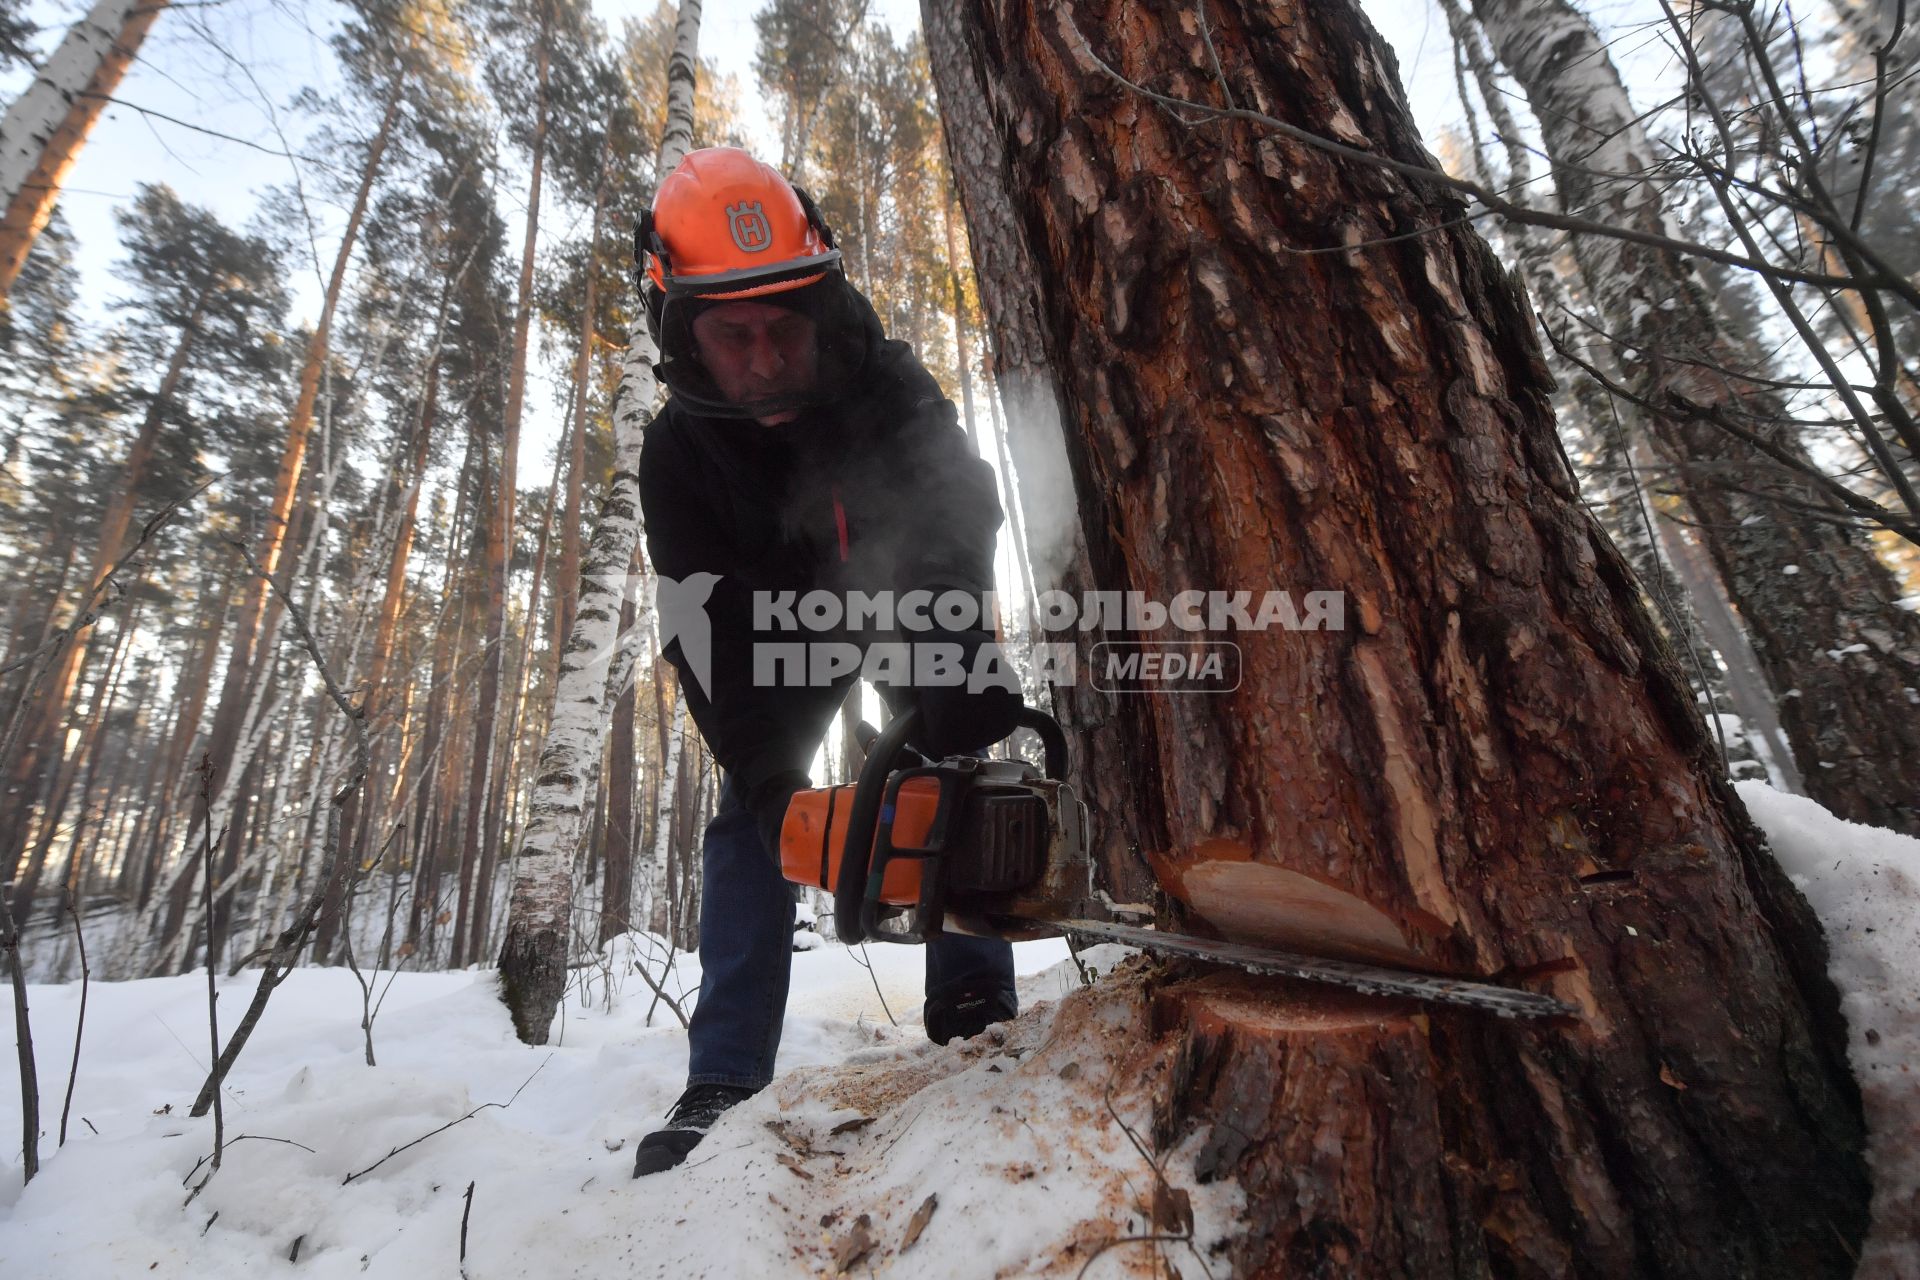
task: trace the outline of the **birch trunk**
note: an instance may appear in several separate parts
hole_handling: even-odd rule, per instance
[[[1903,691],[1920,686],[1920,620],[1898,607],[1896,582],[1860,535],[1830,524],[1806,519],[1779,501],[1807,500],[1803,482],[1711,421],[1713,411],[1760,423],[1778,423],[1789,416],[1774,392],[1718,372],[1754,368],[1759,361],[1714,308],[1704,283],[1687,263],[1664,252],[1598,235],[1573,236],[1572,248],[1630,385],[1642,401],[1672,409],[1648,415],[1658,446],[1678,471],[1690,507],[1779,703],[1780,717],[1811,797],[1848,819],[1920,834],[1920,723]],[[1603,221],[1661,232],[1667,213],[1651,174],[1657,154],[1595,29],[1564,0],[1475,0],[1474,8],[1502,61],[1525,89],[1541,126],[1563,206]]]
[[[85,17],[72,26],[56,51],[0,119],[0,232],[0,299],[9,294],[34,242],[49,219],[64,182],[87,137],[137,55],[141,43],[170,0],[97,0]]]
[[[1167,1037],[1179,1063],[1153,1130],[1162,1151],[1199,1131],[1197,1176],[1234,1182],[1247,1200],[1225,1264],[1238,1275],[1844,1277],[1868,1222],[1860,1108],[1819,928],[1718,770],[1699,715],[1620,555],[1584,511],[1551,420],[1547,375],[1522,295],[1444,189],[1230,120],[1194,126],[1104,74],[1095,53],[1134,81],[1223,102],[1214,56],[1236,103],[1415,168],[1429,164],[1383,44],[1352,1],[1212,0],[1204,33],[1190,4],[981,0],[926,2],[927,29],[952,8],[943,108],[970,93],[1006,161],[997,174],[1030,258],[1043,349],[1063,382],[1067,444],[1099,586],[1168,601],[1183,589],[1341,589],[1346,626],[1329,631],[1239,630],[1241,683],[1214,696],[1133,697],[1105,727],[1079,729],[1080,779],[1109,761],[1177,926],[1273,939],[1252,887],[1307,879],[1378,912],[1409,963],[1549,988],[1582,1011],[1562,1025],[1518,1028],[1252,979],[1174,980],[1141,1033]]]
[[[549,729],[539,760],[510,902],[509,928],[500,953],[502,993],[522,1041],[543,1045],[565,986],[572,877],[611,704],[622,690],[608,688],[622,602],[629,587],[639,524],[637,472],[642,437],[653,415],[657,389],[651,367],[658,354],[643,327],[632,335],[614,413],[615,455],[613,481],[591,538],[582,572],[577,613],[563,650]],[[691,144],[700,1],[682,0],[668,72],[667,116],[654,171],[663,176],[675,169]]]

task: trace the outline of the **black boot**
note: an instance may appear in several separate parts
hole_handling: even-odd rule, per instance
[[[1016,994],[1009,990],[980,987],[967,987],[930,997],[924,1004],[924,1023],[929,1039],[940,1045],[956,1038],[965,1039],[977,1035],[993,1023],[1011,1020],[1018,1012]]]
[[[670,1110],[665,1127],[642,1138],[636,1154],[635,1177],[663,1171],[680,1164],[726,1110],[752,1096],[756,1090],[721,1084],[690,1085]]]

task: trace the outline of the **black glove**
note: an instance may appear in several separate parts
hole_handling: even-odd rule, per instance
[[[791,798],[798,791],[809,788],[812,784],[809,776],[797,770],[786,770],[771,776],[749,790],[743,802],[755,818],[763,846],[777,865],[779,861],[780,830]]]
[[[1024,705],[1021,695],[1004,685],[988,684],[970,693],[965,679],[959,684],[926,686],[916,691],[922,721],[915,744],[933,759],[978,751],[1010,735],[1018,727],[1017,717]],[[923,638],[927,642],[959,644],[962,650],[961,669],[969,673],[976,669],[976,664],[988,661],[982,650],[999,651],[990,632],[978,631],[930,633]],[[1004,655],[998,660],[1006,670]]]

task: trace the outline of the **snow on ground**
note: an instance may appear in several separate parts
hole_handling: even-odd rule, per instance
[[[204,976],[93,984],[67,1146],[55,1147],[79,984],[33,987],[44,1131],[41,1175],[21,1189],[17,1147],[0,1159],[0,1275],[12,1280],[141,1276],[231,1280],[259,1275],[515,1277],[527,1275],[717,1277],[865,1274],[899,1264],[933,1280],[1030,1275],[1150,1275],[1156,1256],[1188,1278],[1204,1275],[1243,1209],[1236,1188],[1192,1184],[1195,1134],[1160,1161],[1165,1179],[1191,1194],[1194,1246],[1111,1243],[1149,1233],[1156,1176],[1126,1131],[1144,1131],[1165,1063],[1119,1029],[1137,1025],[1137,986],[1127,972],[1083,992],[1061,941],[1017,944],[1023,1017],[964,1044],[932,1047],[918,1025],[922,954],[912,947],[872,946],[873,977],[839,945],[798,953],[777,1081],[724,1119],[681,1171],[631,1180],[633,1142],[655,1125],[684,1083],[686,1035],[665,1007],[654,1010],[622,939],[605,970],[582,969],[551,1048],[516,1042],[489,971],[398,975],[374,1026],[377,1068],[364,1065],[359,986],[344,969],[300,969],[279,991],[228,1085],[224,1166],[196,1196],[213,1125],[185,1116],[207,1061]],[[1748,781],[1738,790],[1826,927],[1870,1129],[1876,1215],[1861,1277],[1920,1275],[1920,840],[1842,822],[1816,804]],[[249,973],[222,983],[222,1023],[237,1021],[256,978]],[[18,1097],[0,1085],[0,1135],[18,1133]],[[681,955],[668,990],[681,994],[698,982],[697,960]],[[390,1157],[388,1153],[482,1106],[509,1098]],[[1097,947],[1091,961],[1107,972],[1125,952]],[[459,1245],[471,1185],[464,1268]]]
[[[900,1026],[891,1025],[857,952],[833,945],[798,954],[776,1085],[729,1114],[681,1171],[636,1182],[630,1176],[635,1141],[656,1123],[684,1085],[686,1036],[664,1005],[646,1026],[649,990],[619,963],[611,1011],[605,973],[586,970],[551,1047],[516,1042],[490,971],[398,975],[373,1026],[378,1067],[364,1065],[359,986],[343,969],[299,969],[278,991],[228,1084],[224,1165],[196,1197],[213,1123],[186,1117],[207,1062],[205,975],[92,985],[68,1144],[55,1148],[79,984],[33,988],[44,1132],[41,1174],[22,1190],[17,1149],[0,1164],[0,1273],[9,1279],[147,1276],[221,1280],[262,1275],[515,1277],[529,1275],[725,1277],[834,1274],[845,1252],[872,1241],[852,1275],[900,1256],[915,1211],[936,1200],[904,1262],[928,1277],[1075,1275],[1100,1243],[1152,1230],[1136,1207],[1151,1202],[1154,1175],[1100,1100],[1113,1077],[1115,1108],[1137,1132],[1147,1128],[1150,1076],[1118,1058],[1125,1037],[1103,1058],[1086,1052],[1086,1020],[1127,1016],[1114,1001],[1083,991],[1061,941],[1017,944],[1024,1017],[972,1041],[936,1048],[919,1028],[920,949],[871,946],[875,975]],[[1232,1187],[1191,1188],[1191,1142],[1162,1162],[1171,1181],[1190,1187],[1200,1246],[1224,1240],[1239,1201]],[[1151,1244],[1108,1249],[1088,1276],[1149,1274]],[[223,1026],[238,1020],[256,978],[249,972],[220,985]],[[18,1134],[18,1097],[0,1087],[0,1134]],[[485,1104],[509,1098],[384,1161],[387,1153]],[[681,955],[670,991],[697,983],[697,960]],[[1069,1047],[1053,1043],[1060,1016],[1080,1023]],[[459,1246],[468,1184],[474,1185],[463,1272]],[[1098,947],[1095,961],[1103,971],[1124,953]],[[1190,1255],[1171,1259],[1188,1276],[1204,1274]]]
[[[1841,820],[1810,799],[1782,793],[1755,781],[1735,785],[1756,821],[1765,829],[1776,857],[1814,907],[1824,926],[1830,950],[1829,970],[1841,993],[1851,1062],[1861,1088],[1869,1136],[1868,1158],[1874,1182],[1873,1227],[1857,1277],[1920,1277],[1920,839]]]

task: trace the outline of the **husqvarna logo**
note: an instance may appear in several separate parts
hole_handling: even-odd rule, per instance
[[[771,229],[760,202],[743,203],[725,208],[733,241],[742,252],[753,253],[765,250],[772,242]]]

